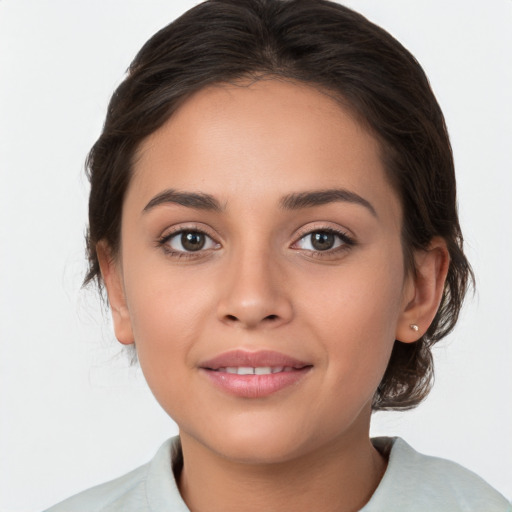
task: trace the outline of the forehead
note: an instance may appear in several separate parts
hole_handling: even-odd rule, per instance
[[[221,84],[203,89],[187,100],[162,127],[145,139],[139,148],[129,195],[136,191],[138,196],[147,200],[165,188],[181,189],[208,193],[230,202],[269,199],[305,189],[325,189],[343,187],[359,194],[369,196],[397,206],[396,197],[387,180],[381,160],[379,143],[339,102],[324,92],[307,85],[272,79],[235,85]]]

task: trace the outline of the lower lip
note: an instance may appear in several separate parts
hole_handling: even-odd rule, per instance
[[[288,387],[297,384],[309,371],[312,367],[309,366],[291,371],[262,375],[241,375],[205,369],[201,369],[215,385],[224,391],[232,395],[245,398],[260,398],[268,396]]]

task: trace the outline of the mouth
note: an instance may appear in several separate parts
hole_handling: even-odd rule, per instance
[[[277,367],[264,366],[254,367],[243,366],[239,367],[222,367],[215,370],[211,369],[209,370],[224,373],[240,375],[267,375],[285,372],[290,372],[303,369],[305,366],[298,367],[286,366],[275,366]]]
[[[313,365],[274,351],[265,351],[251,352],[240,350],[236,350],[221,354],[216,357],[201,364],[199,368],[216,388],[228,394],[243,398],[263,398],[289,387],[300,383],[313,367]]]

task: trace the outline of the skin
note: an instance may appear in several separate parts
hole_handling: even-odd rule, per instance
[[[276,80],[261,80],[251,84],[210,86],[191,97],[166,124],[142,142],[123,208],[120,254],[112,255],[105,244],[99,243],[98,254],[111,305],[116,335],[122,344],[136,343],[141,367],[157,400],[179,426],[185,462],[178,485],[191,511],[272,510],[359,511],[368,500],[384,473],[386,462],[369,441],[370,403],[385,370],[395,338],[412,343],[426,331],[438,307],[448,264],[448,256],[443,240],[434,240],[429,250],[415,253],[416,274],[405,273],[401,240],[402,211],[398,197],[385,176],[377,141],[333,99],[309,86]],[[213,385],[198,368],[203,361],[231,349],[278,351],[313,365],[299,382],[261,399],[232,396]],[[282,207],[282,198],[288,194],[341,188],[368,201],[372,208],[356,202],[341,200],[290,210]],[[147,208],[148,203],[167,189],[212,195],[222,209],[213,211],[165,202]],[[161,239],[184,229],[204,231],[209,237],[203,250],[185,254],[178,235],[162,244]],[[337,248],[321,251],[312,246],[310,233],[335,229],[355,241],[352,245],[335,236]],[[418,324],[417,333],[409,325]]]

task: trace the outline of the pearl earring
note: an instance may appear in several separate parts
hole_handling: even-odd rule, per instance
[[[409,326],[411,329],[412,330],[416,332],[419,331],[419,328],[417,324],[410,324]]]

